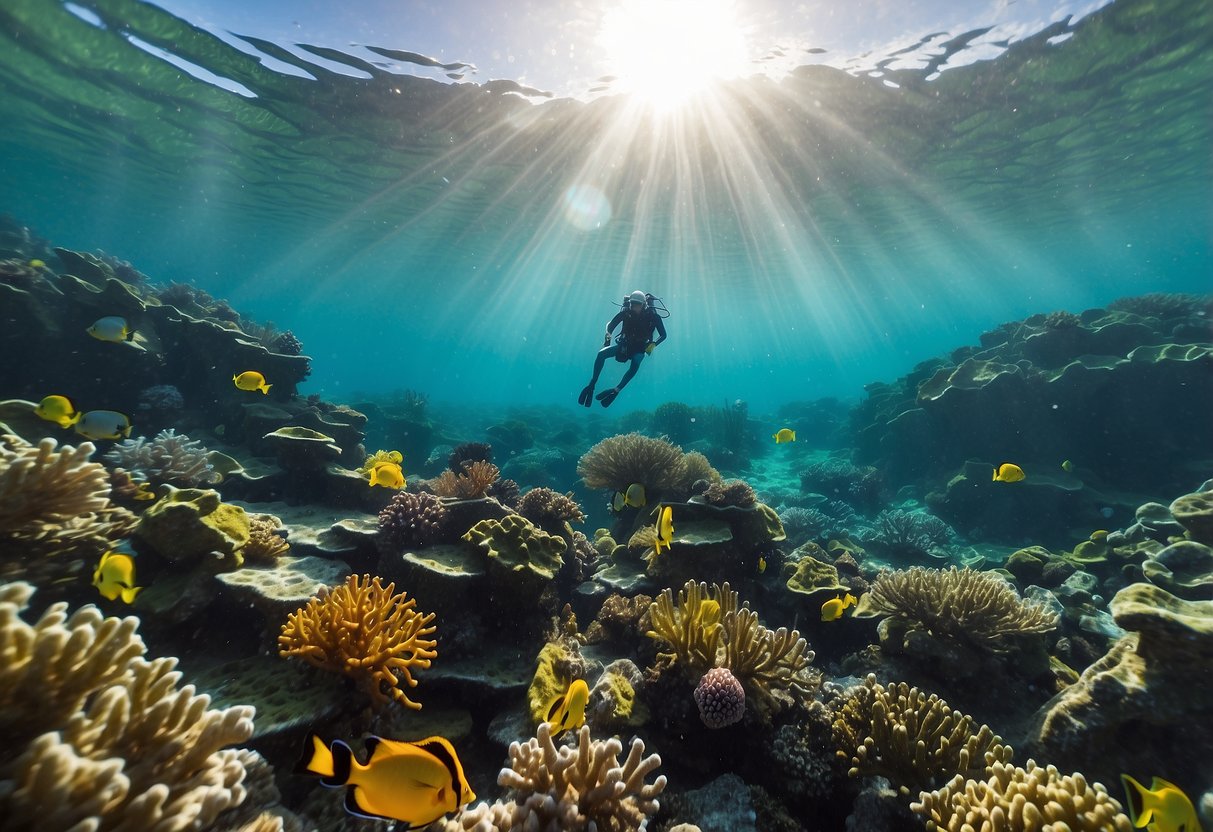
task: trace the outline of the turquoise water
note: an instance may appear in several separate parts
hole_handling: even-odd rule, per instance
[[[896,70],[879,79],[818,65],[783,79],[729,81],[711,100],[665,121],[645,120],[621,98],[530,100],[505,92],[391,74],[358,58],[344,58],[371,78],[338,74],[261,40],[239,49],[151,5],[126,2],[80,4],[98,18],[90,23],[53,1],[11,0],[1,9],[0,207],[62,246],[115,252],[155,278],[192,281],[251,315],[294,330],[315,360],[307,389],[339,400],[355,391],[422,390],[438,401],[572,403],[586,378],[612,303],[636,287],[663,297],[671,310],[669,342],[647,363],[626,394],[631,406],[650,408],[672,398],[699,405],[741,398],[758,407],[822,395],[856,397],[868,381],[887,380],[1003,321],[1054,309],[1082,310],[1130,293],[1207,289],[1210,270],[1210,91],[1213,87],[1213,25],[1207,3],[1121,2],[1022,39],[998,57],[927,77],[928,69]],[[207,82],[134,45],[132,38],[210,72]],[[289,60],[312,78],[272,71],[250,53]]]

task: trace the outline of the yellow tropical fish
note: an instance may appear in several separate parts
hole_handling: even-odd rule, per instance
[[[1093,542],[1099,543],[1106,542],[1109,534],[1108,530],[1099,529],[1101,530],[1096,530],[1091,533],[1089,539]]]
[[[580,728],[585,722],[585,708],[588,701],[590,691],[585,681],[578,679],[572,682],[564,694],[554,699],[547,713],[546,721],[551,727],[553,737],[558,736],[567,730]]]
[[[1074,471],[1074,466],[1072,462],[1068,459],[1061,463],[1061,468],[1068,473]]]
[[[620,512],[629,507],[640,508],[646,504],[646,497],[644,485],[639,483],[634,483],[628,487],[626,491],[616,491],[612,500],[612,507],[614,511]]]
[[[86,330],[91,336],[99,340],[118,343],[131,341],[135,334],[135,330],[129,326],[125,318],[118,316],[107,316],[97,320]]]
[[[1018,466],[1012,463],[1004,463],[993,470],[992,481],[997,481],[1007,483],[1012,483],[1024,480],[1026,476],[1023,470]]]
[[[366,740],[368,763],[361,764],[346,743],[335,740],[329,748],[313,733],[308,739],[298,770],[320,776],[322,785],[332,788],[347,787],[344,807],[350,814],[371,819],[394,820],[407,824],[408,829],[422,828],[476,799],[465,778],[462,766],[452,745],[443,737],[432,737],[415,742],[392,741],[372,736]]]
[[[31,268],[40,270],[48,268],[46,264],[43,260],[39,259],[32,259],[28,261],[28,266]]]
[[[91,440],[115,440],[120,438],[129,437],[132,427],[129,417],[119,412],[102,410],[85,412],[75,423],[75,432]]]
[[[51,395],[42,399],[35,409],[35,414],[45,420],[54,422],[63,428],[67,428],[77,423],[81,419],[81,414],[77,412],[71,402],[65,396]]]
[[[827,601],[822,605],[821,612],[821,621],[832,621],[837,620],[842,617],[847,608],[856,604],[857,600],[853,595],[848,592],[844,598],[836,596],[835,598]]]
[[[260,372],[249,370],[233,376],[232,379],[237,388],[246,391],[255,391],[260,390],[263,394],[267,394],[272,385],[266,383],[266,379]]]
[[[669,550],[673,535],[672,507],[667,505],[659,508],[656,526],[656,535],[654,541],[654,555],[660,555],[663,550]]]
[[[1147,789],[1132,777],[1122,773],[1121,777],[1127,797],[1127,813],[1136,828],[1147,828],[1148,832],[1201,832],[1201,826],[1194,805],[1182,790],[1173,784],[1158,777],[1152,779],[1151,788]]]
[[[788,428],[782,428],[772,435],[777,445],[779,444],[796,441],[796,435],[795,431]]]
[[[105,599],[114,600],[120,597],[127,604],[132,604],[142,588],[135,586],[135,565],[131,556],[123,553],[107,552],[102,555],[94,572],[92,582]]]
[[[763,574],[765,571],[767,566],[767,562],[764,557],[760,555],[758,559],[758,570],[759,574]]]
[[[399,490],[405,487],[406,481],[400,464],[392,462],[381,462],[375,464],[367,473],[370,487],[380,486]]]

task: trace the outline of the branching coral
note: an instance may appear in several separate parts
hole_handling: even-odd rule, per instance
[[[463,472],[458,474],[448,470],[430,482],[435,493],[443,497],[466,499],[475,499],[484,497],[492,485],[498,480],[500,473],[498,467],[486,461],[475,461],[463,465]]]
[[[678,487],[684,481],[685,465],[682,451],[667,441],[649,438],[637,433],[631,433],[606,438],[595,445],[579,459],[577,473],[589,488],[626,491],[631,484],[640,483],[652,495]]]
[[[209,451],[200,443],[183,434],[178,435],[171,429],[160,431],[152,441],[144,437],[124,440],[113,447],[105,456],[106,460],[154,483],[166,483],[187,487],[217,483],[223,478],[209,462]]]
[[[797,631],[781,627],[773,632],[759,624],[757,613],[743,607],[725,615],[723,621],[725,652],[724,664],[762,702],[768,703],[775,691],[790,691],[803,697],[808,696],[816,689],[819,678],[807,669],[815,654]]]
[[[1054,629],[1059,621],[1056,614],[1043,606],[1023,601],[999,575],[952,567],[945,571],[914,567],[908,570],[882,573],[872,585],[868,601],[869,610],[890,616],[911,628],[924,630],[937,637],[970,643],[996,651],[1005,650],[1008,641],[1019,635],[1044,633]]]
[[[196,696],[192,686],[181,687],[172,657],[146,661],[135,618],[105,618],[91,605],[67,616],[65,604],[53,603],[33,626],[19,618],[33,591],[29,584],[0,585],[0,723],[10,752],[0,764],[0,815],[11,832],[40,829],[114,830],[131,829],[171,832],[211,828],[223,812],[244,802],[245,754],[223,748],[251,737],[253,709],[245,706],[211,711],[209,696]]]
[[[567,522],[578,523],[584,522],[585,516],[581,508],[573,497],[572,492],[562,494],[546,487],[531,488],[518,502],[518,513],[540,526],[547,526],[553,523],[558,524]]]
[[[399,686],[402,681],[410,687],[418,685],[412,674],[415,669],[428,668],[437,654],[433,613],[423,614],[415,609],[416,599],[394,594],[395,584],[382,586],[378,577],[350,575],[346,583],[310,600],[306,606],[291,614],[278,639],[279,653],[285,657],[296,656],[319,668],[348,675],[355,679],[376,705],[384,705],[392,699],[413,710],[422,708]]]
[[[739,598],[726,581],[723,586],[689,581],[679,593],[677,606],[675,606],[672,591],[667,588],[655,599],[650,607],[651,630],[646,633],[649,637],[669,644],[673,649],[673,653],[659,654],[674,659],[700,676],[715,665],[721,642],[723,616],[736,610]]]
[[[874,522],[875,533],[874,540],[891,548],[895,553],[910,556],[930,553],[949,544],[955,532],[947,523],[932,515],[919,512],[910,512],[898,509],[884,510],[877,516]]]
[[[277,519],[267,515],[255,515],[249,517],[249,541],[241,548],[240,552],[245,562],[254,565],[272,565],[289,552],[291,546],[284,538],[277,534],[278,524]]]
[[[945,701],[902,683],[885,688],[870,674],[862,684],[853,688],[836,712],[832,731],[839,757],[850,762],[850,776],[884,776],[904,795],[934,787],[957,775],[967,778],[982,777],[991,764],[1010,762],[1013,751],[985,725],[977,726],[971,717],[950,709]]]
[[[1100,783],[1089,784],[1080,773],[1062,776],[1054,766],[1039,767],[1030,759],[1024,768],[1015,767],[1008,763],[993,763],[985,779],[968,779],[959,774],[938,791],[922,793],[918,802],[911,804],[911,809],[925,819],[928,832],[969,832],[973,830],[989,830],[993,832],[1068,832],[1080,830],[1099,830],[1103,832],[1130,832],[1134,825]]]
[[[401,492],[394,496],[390,504],[380,511],[378,522],[380,534],[393,547],[421,547],[433,542],[441,536],[447,516],[447,510],[441,499],[431,494]]]
[[[136,521],[135,516],[125,509],[114,506],[109,501],[110,485],[108,472],[101,464],[88,461],[95,447],[86,441],[77,448],[66,446],[58,449],[55,440],[46,437],[35,447],[14,435],[0,436],[0,544],[21,552],[27,557],[8,560],[0,569],[12,575],[25,570],[31,577],[43,569],[35,560],[46,555],[90,557],[101,552],[115,541],[129,534]]]

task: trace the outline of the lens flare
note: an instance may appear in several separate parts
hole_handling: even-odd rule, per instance
[[[609,199],[597,188],[590,185],[579,184],[569,187],[565,192],[563,198],[565,216],[569,223],[579,229],[589,231],[601,228],[609,222],[612,216],[612,208]]]

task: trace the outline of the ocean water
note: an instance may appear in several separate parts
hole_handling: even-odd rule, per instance
[[[1141,815],[1129,775],[1171,801],[1154,830],[1213,829],[1213,300],[1213,4],[1188,0],[989,3],[726,4],[748,15],[753,60],[674,107],[645,102],[663,76],[632,87],[579,51],[617,5],[638,16],[669,3],[234,4],[204,0],[0,0],[0,423],[21,437],[0,435],[0,620],[6,651],[0,719],[15,751],[0,767],[0,828],[63,829],[364,830],[386,826],[342,811],[341,798],[299,772],[325,773],[317,737],[339,741],[449,739],[479,800],[525,800],[535,783],[507,773],[555,698],[599,740],[641,738],[668,778],[659,809],[638,799],[597,829],[897,831],[967,828],[937,815],[941,788],[994,789],[1003,760],[1054,766],[1049,795],[1102,783],[1070,830],[1126,832]],[[143,766],[181,725],[147,737],[99,704],[136,689],[135,675],[23,662],[18,579],[37,587],[28,623],[54,602],[136,617],[151,656],[171,655],[216,708],[257,707],[254,724],[188,735],[198,782],[247,771],[248,797],[224,779],[212,807],[184,826],[156,826],[92,774],[102,759],[131,773],[133,794],[190,777]],[[354,663],[288,660],[287,614],[333,599],[347,575],[382,575],[436,616],[437,657],[414,665],[416,711]],[[635,289],[659,298],[668,334],[610,408],[578,406],[608,322]],[[364,781],[356,810],[420,828],[438,816],[399,788],[449,771],[431,743],[419,768]],[[910,712],[934,693],[965,715],[903,716],[931,749],[942,723],[955,728],[934,769],[864,709],[887,694]],[[735,602],[756,610],[755,643],[793,645],[769,678],[737,654]],[[661,628],[659,597],[688,594],[679,621],[712,645],[705,660]],[[58,446],[94,441],[91,474],[46,476],[51,437]],[[32,404],[57,393],[82,410],[119,411],[60,428]],[[130,343],[83,334],[91,320],[121,312],[139,326]],[[133,295],[79,257],[52,247],[116,257]],[[502,480],[476,491],[467,463],[491,455]],[[699,46],[690,35],[646,47],[678,58]],[[608,359],[597,393],[614,386],[626,365]],[[273,391],[227,379],[262,368]],[[264,759],[224,757],[220,747],[251,748]],[[185,819],[202,801],[186,795],[172,810]],[[132,712],[152,720],[164,714],[136,697]],[[130,438],[99,426],[129,416]],[[795,666],[800,635],[817,655]],[[73,712],[98,730],[64,729]]]

